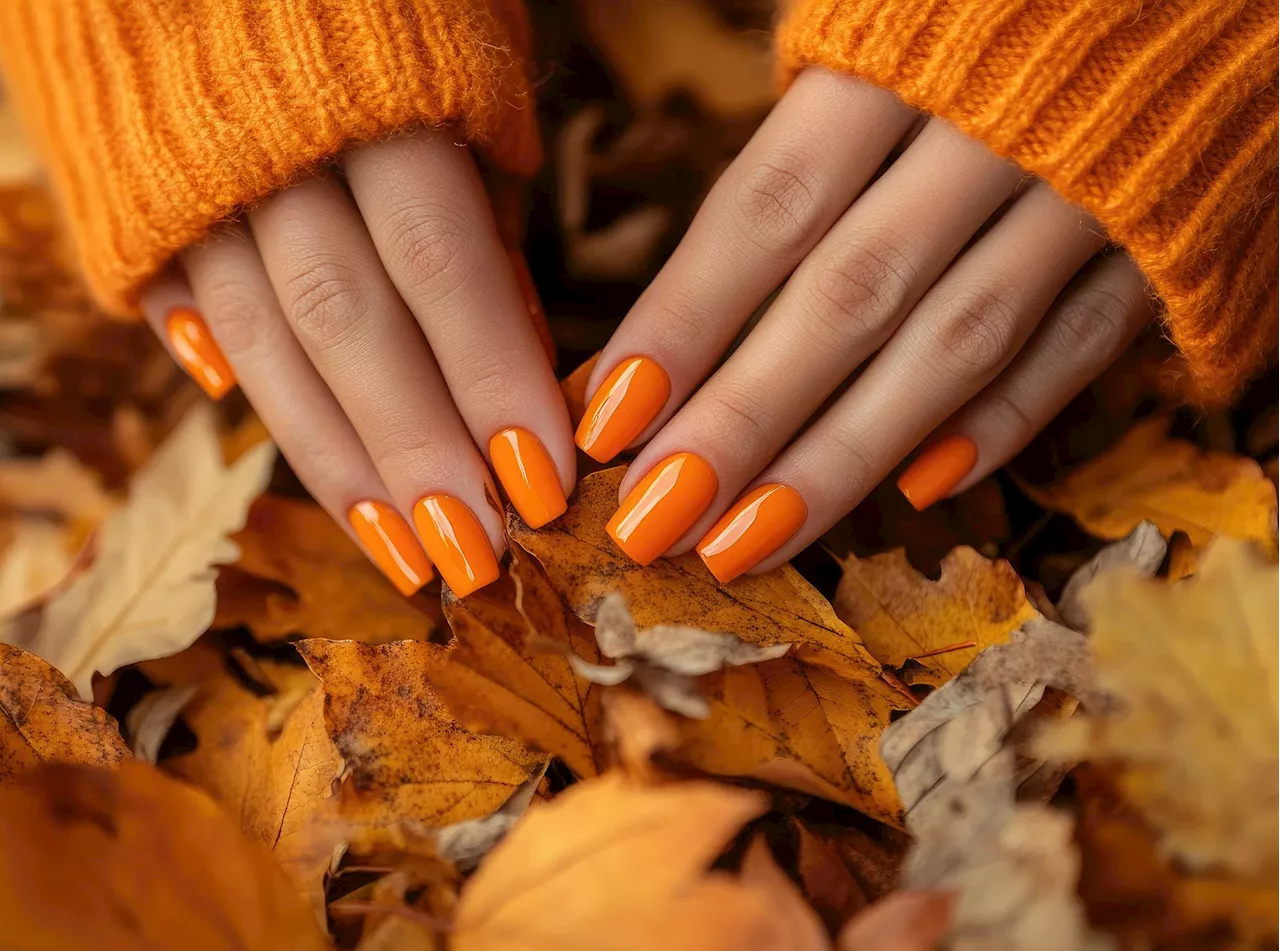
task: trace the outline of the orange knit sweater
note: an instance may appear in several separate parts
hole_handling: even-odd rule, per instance
[[[129,310],[140,286],[174,254],[222,220],[356,142],[384,136],[421,123],[451,123],[502,171],[528,174],[540,160],[526,65],[527,26],[519,0],[0,0],[0,60],[45,149],[93,287],[109,308]],[[783,78],[812,63],[856,74],[953,123],[1090,211],[1141,266],[1164,305],[1168,333],[1185,355],[1201,399],[1227,399],[1272,352],[1277,332],[1277,13],[1274,0],[793,0],[777,39]]]

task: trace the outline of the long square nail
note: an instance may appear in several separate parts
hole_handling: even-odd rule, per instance
[[[577,430],[576,443],[588,455],[600,462],[607,462],[634,442],[663,409],[670,395],[670,381],[665,371],[654,361],[646,357],[635,356],[620,362],[596,391]]]
[[[698,554],[720,583],[727,583],[751,569],[790,540],[806,521],[809,510],[798,492],[788,486],[776,483],[759,486],[739,499],[703,538],[697,548]]]
[[[349,522],[373,562],[404,596],[410,596],[431,580],[434,575],[430,562],[406,520],[387,502],[368,500],[355,504],[348,513]]]
[[[632,560],[642,565],[648,565],[681,538],[706,510],[716,495],[719,481],[712,467],[701,457],[687,452],[674,455],[661,461],[633,488],[606,526],[606,531]]]
[[[964,436],[952,435],[933,443],[902,473],[897,483],[899,489],[915,509],[922,511],[950,493],[972,470],[978,459],[978,448],[973,440]]]
[[[200,314],[190,308],[180,307],[170,312],[166,320],[166,331],[172,348],[184,370],[199,384],[212,399],[219,400],[236,385],[235,375]]]
[[[438,494],[425,497],[415,504],[413,512],[415,524],[430,559],[456,597],[464,597],[497,579],[498,565],[489,537],[469,507],[458,499],[448,495]]]
[[[489,443],[490,457],[494,471],[515,508],[528,526],[537,530],[566,512],[567,503],[559,475],[541,441],[524,428],[512,427],[495,434]]]

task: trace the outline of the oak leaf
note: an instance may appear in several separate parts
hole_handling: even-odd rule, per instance
[[[257,500],[250,510],[245,526],[234,538],[242,550],[240,559],[220,582],[216,627],[248,626],[259,641],[277,640],[294,634],[339,640],[352,639],[375,644],[411,639],[426,640],[441,624],[438,601],[423,594],[408,599],[401,595],[319,505],[268,494]]]
[[[1185,532],[1196,546],[1201,546],[1217,535],[1254,540],[1273,554],[1276,548],[1277,514],[1276,488],[1253,459],[1217,451],[1204,452],[1189,442],[1167,438],[1170,421],[1164,416],[1138,422],[1113,448],[1080,466],[1058,482],[1042,487],[1024,486],[1025,491],[1041,506],[1071,515],[1088,533],[1112,541],[1125,537],[1143,520],[1153,521],[1167,538],[1178,530]]]
[[[490,855],[464,889],[455,922],[453,951],[547,951],[653,949],[751,948],[760,951],[820,951],[828,945],[808,910],[780,871],[773,875],[759,863],[773,864],[766,854],[740,876],[707,869],[739,828],[765,810],[764,798],[748,791],[703,782],[647,787],[612,774],[573,785],[549,804],[537,804]]]
[[[81,766],[47,764],[18,786],[0,788],[0,921],[4,922],[4,946],[15,951],[40,951],[51,948],[93,948],[105,951],[133,951],[137,948],[212,951],[233,947],[247,951],[317,951],[330,947],[312,915],[262,847],[244,840],[223,810],[204,793],[167,777],[149,765],[130,761],[111,771]]]
[[[469,732],[451,714],[429,685],[444,674],[446,649],[428,641],[407,641],[370,647],[356,642],[308,639],[297,645],[308,665],[323,683],[325,725],[351,773],[341,788],[340,809],[343,818],[357,824],[382,825],[409,824],[433,829],[492,814],[543,765],[544,758],[511,738]]]
[[[901,669],[910,659],[920,666],[900,672],[904,680],[938,687],[965,668],[983,648],[1002,641],[1037,613],[1027,599],[1021,580],[1008,562],[988,560],[969,547],[956,547],[942,561],[940,579],[932,581],[913,569],[902,548],[863,559],[851,556],[843,563],[843,575],[833,600],[837,615],[857,631],[870,653],[885,666]]]
[[[95,564],[47,603],[40,629],[27,646],[65,672],[85,698],[89,696],[93,672],[109,673],[126,664],[175,653],[190,645],[208,626],[214,616],[216,565],[235,562],[240,550],[226,536],[242,526],[250,501],[261,492],[270,476],[276,452],[271,442],[257,445],[229,467],[223,465],[212,409],[199,403],[133,480],[129,500],[101,526]]]
[[[73,686],[60,672],[36,655],[8,645],[0,644],[0,786],[10,785],[27,772],[45,762],[62,762],[93,766],[112,766],[132,757],[114,719],[101,708],[80,700]]]

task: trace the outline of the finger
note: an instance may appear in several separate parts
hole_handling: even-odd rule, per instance
[[[728,360],[638,455],[620,489],[624,509],[644,495],[632,496],[640,479],[678,452],[695,450],[719,478],[716,496],[705,511],[653,510],[664,526],[663,539],[674,553],[690,548],[743,487],[777,454],[838,386],[880,347],[960,251],[1015,190],[1024,176],[1014,167],[943,122],[931,122],[907,152],[868,189],[799,266],[762,320]],[[637,545],[619,542],[630,555]]]
[[[401,513],[411,514],[428,556],[455,594],[461,597],[497,578],[497,554],[502,551],[503,526],[485,466],[455,406],[425,339],[388,279],[353,201],[329,178],[308,180],[272,197],[248,215],[271,284],[289,326],[352,425]]]
[[[873,176],[889,152],[910,127],[915,114],[892,95],[848,77],[813,68],[802,74],[712,189],[683,240],[603,350],[586,389],[593,396],[577,435],[578,446],[602,463],[657,428],[703,380],[756,309],[812,249]]]
[[[236,384],[235,374],[213,337],[206,322],[198,310],[185,274],[177,267],[170,267],[160,274],[142,293],[140,303],[145,319],[174,359],[212,400],[221,400]]]
[[[251,235],[242,225],[221,230],[181,256],[190,287],[183,282],[181,298],[173,285],[148,295],[144,307],[153,323],[173,324],[172,314],[181,311],[204,326],[209,341],[235,369],[243,390],[297,476],[320,505],[362,546],[370,558],[405,596],[414,593],[433,577],[431,565],[408,524],[392,505],[386,489],[349,423],[284,322]]]
[[[950,268],[851,387],[757,479],[757,487],[781,486],[794,495],[790,524],[793,534],[771,554],[761,550],[780,536],[783,528],[769,522],[769,532],[732,526],[751,504],[752,492],[734,505],[698,545],[699,552],[719,579],[731,578],[747,570],[768,570],[808,544],[865,496],[923,437],[982,389],[1012,360],[1067,282],[1104,243],[1085,214],[1057,197],[1047,186],[1037,185],[1017,200],[1005,215]]]
[[[350,188],[391,281],[425,333],[457,407],[477,446],[484,450],[509,496],[530,527],[541,527],[564,512],[577,469],[567,408],[494,222],[488,199],[469,152],[459,148],[448,134],[433,130],[357,149],[344,160]]]
[[[1059,299],[1015,361],[1001,375],[944,427],[944,433],[903,474],[898,483],[915,506],[922,509],[943,496],[956,495],[1008,462],[1081,391],[1114,361],[1152,319],[1154,311],[1144,276],[1128,257],[1120,254],[1098,258],[1087,267]],[[952,458],[975,458],[969,472],[956,482],[949,468]]]

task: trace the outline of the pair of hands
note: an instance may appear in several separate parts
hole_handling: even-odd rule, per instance
[[[939,119],[924,120],[890,94],[845,76],[813,68],[802,74],[709,194],[683,241],[604,348],[586,389],[591,401],[575,439],[599,462],[644,442],[624,481],[609,533],[639,563],[695,547],[721,582],[788,560],[852,508],[919,443],[926,446],[898,483],[918,509],[965,488],[1006,462],[1129,343],[1152,316],[1144,278],[1125,256],[1102,254],[1106,240],[1090,217]],[[180,259],[185,278],[163,277],[144,294],[144,312],[180,362],[216,397],[238,382],[307,488],[406,594],[430,580],[432,562],[460,597],[495,579],[505,532],[490,469],[527,522],[535,528],[561,515],[575,480],[574,438],[561,394],[471,157],[443,132],[426,131],[353,149],[339,160],[347,186],[323,176],[282,191]],[[732,345],[775,289],[779,293],[726,360]]]

